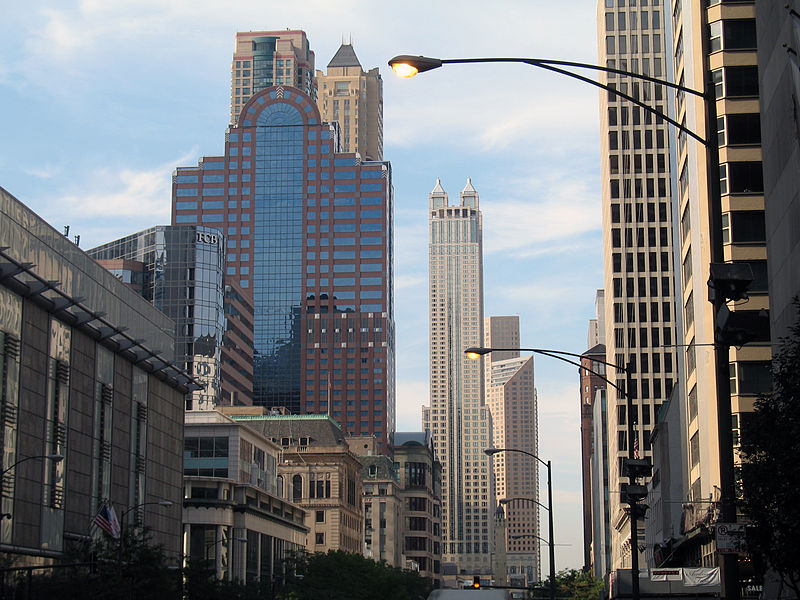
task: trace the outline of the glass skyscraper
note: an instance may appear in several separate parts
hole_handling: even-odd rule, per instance
[[[174,361],[178,367],[191,374],[204,388],[191,393],[191,409],[210,409],[220,401],[221,352],[225,322],[223,310],[223,297],[224,239],[216,229],[196,226],[156,226],[91,249],[87,253],[168,316],[175,322],[175,340]]]
[[[270,407],[285,407],[293,413],[327,413],[349,434],[375,434],[384,449],[395,426],[393,287],[393,197],[389,162],[362,162],[355,153],[340,153],[336,127],[322,122],[314,99],[295,88],[270,87],[254,95],[243,107],[237,126],[228,128],[224,156],[202,158],[198,166],[178,168],[173,181],[173,224],[202,224],[219,229],[227,238],[226,276],[237,280],[242,288],[252,290],[254,305],[254,404]]]

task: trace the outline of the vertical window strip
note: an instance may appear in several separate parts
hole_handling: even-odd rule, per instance
[[[101,346],[97,346],[95,393],[94,403],[95,407],[93,435],[93,442],[92,513],[96,512],[110,496],[111,486],[111,451],[113,416],[113,370],[114,358],[112,353]]]

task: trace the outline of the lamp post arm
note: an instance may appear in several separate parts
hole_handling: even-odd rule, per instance
[[[616,68],[580,62],[551,59],[536,58],[500,57],[498,58],[477,58],[455,59],[441,59],[441,64],[447,64],[493,62],[519,62],[534,66],[555,65],[589,69],[626,76],[666,86],[676,90],[695,95],[702,98],[706,97],[702,91],[686,87],[676,83],[643,74]]]
[[[542,465],[547,466],[549,463],[543,460],[534,454],[520,449],[508,448],[495,448],[492,454],[503,452],[515,452],[524,454],[533,458],[540,462]]]
[[[655,115],[661,118],[681,131],[692,137],[705,146],[709,146],[709,142],[705,139],[693,131],[665,114],[661,111],[656,109],[628,94],[620,91],[607,85],[584,76],[550,65],[543,63],[535,63],[535,65],[550,71],[568,76],[577,80],[585,82],[619,96]],[[666,85],[667,82],[659,82],[660,83]]]
[[[601,374],[596,371],[577,362],[546,350],[537,350],[536,353],[557,359],[585,370],[591,373],[604,381],[609,385],[613,387],[624,395],[625,394],[625,390]],[[615,367],[625,372],[625,369],[613,364],[600,361],[595,361]],[[571,353],[561,353],[564,354],[568,354],[572,355]],[[573,355],[576,356],[582,356],[580,355]]]
[[[526,501],[534,503],[546,510],[550,510],[547,506],[536,500],[532,498],[526,497],[512,497],[505,500],[512,501],[516,500],[521,501]]]
[[[560,68],[554,65],[570,66],[617,74],[651,82],[701,97],[707,103],[711,101],[703,92],[664,80],[649,76],[624,70],[578,62],[531,58],[496,58],[441,59],[441,64],[483,63],[509,62],[526,64],[567,76],[615,94],[653,114],[663,119],[681,131],[692,137],[705,146],[710,146],[710,142],[693,131],[665,114],[628,94],[585,76]]]

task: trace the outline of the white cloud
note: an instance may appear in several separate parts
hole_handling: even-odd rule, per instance
[[[82,247],[87,247],[113,239],[116,231],[120,236],[132,233],[139,228],[170,222],[171,206],[171,175],[176,166],[188,164],[195,159],[198,151],[194,150],[166,163],[145,169],[122,169],[117,171],[107,168],[96,169],[87,176],[83,186],[47,196],[32,203],[53,226],[70,223],[74,233],[82,236]]]
[[[24,172],[29,175],[42,179],[51,179],[60,174],[62,170],[60,167],[52,165],[44,165],[40,167],[33,167],[24,169]]]

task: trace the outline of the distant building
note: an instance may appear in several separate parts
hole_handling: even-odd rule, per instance
[[[0,443],[2,447],[2,500],[0,526],[0,550],[7,559],[34,566],[65,557],[74,545],[104,534],[90,523],[101,507],[110,500],[124,526],[147,526],[154,542],[162,545],[171,564],[178,566],[181,554],[182,440],[184,397],[194,386],[189,377],[169,362],[173,354],[173,322],[112,275],[23,204],[0,187],[0,407]],[[173,508],[157,506],[160,501],[173,502]],[[62,460],[38,457],[61,456]]]
[[[186,409],[212,409],[221,400],[221,377],[223,338],[225,323],[223,308],[223,280],[225,253],[225,241],[219,230],[191,225],[187,226],[156,226],[88,250],[87,253],[123,281],[128,282],[145,298],[174,321],[175,353],[169,358],[205,386],[192,394]]]
[[[520,328],[518,316],[491,316],[484,319],[484,347],[508,349],[483,356],[485,377],[484,382],[485,404],[489,407],[492,421],[491,442],[487,447],[519,449],[538,456],[538,405],[534,375],[534,360],[532,356],[520,357]],[[517,498],[502,509],[504,549],[495,548],[496,554],[502,551],[508,575],[522,576],[526,584],[541,581],[541,564],[540,541],[534,536],[545,537],[540,527],[539,509],[536,503],[541,502],[539,492],[539,461],[520,453],[511,452],[498,454],[491,458],[494,493],[497,500]],[[495,512],[495,526],[499,514]]]
[[[343,43],[327,66],[327,73],[318,70],[316,74],[318,89],[318,106],[324,122],[338,122],[343,152],[357,152],[364,160],[379,161],[383,159],[383,88],[381,76],[377,67],[364,71],[355,53],[352,45]]]
[[[394,457],[400,481],[403,512],[401,532],[403,536],[403,551],[407,562],[413,563],[421,576],[431,579],[435,587],[442,587],[442,555],[441,504],[442,466],[436,458],[431,434],[420,432],[395,432]]]
[[[402,534],[405,530],[402,515],[402,501],[399,477],[392,459],[385,455],[375,454],[375,440],[362,437],[352,437],[347,439],[350,447],[358,456],[361,463],[361,476],[363,491],[364,531],[364,543],[363,552],[366,557],[379,561],[383,560],[389,565],[400,568],[406,568],[403,546],[404,538]]]
[[[593,450],[590,457],[591,463],[591,483],[592,547],[591,562],[592,572],[595,577],[602,578],[610,571],[611,559],[611,518],[609,502],[609,497],[613,491],[609,486],[609,463],[608,438],[610,425],[608,421],[607,388],[601,388],[596,390],[592,406],[593,415],[592,419],[593,431],[592,437],[593,445]]]
[[[363,539],[364,517],[362,499],[363,490],[360,472],[362,466],[357,456],[350,450],[347,439],[337,424],[327,415],[252,414],[256,408],[222,409],[236,421],[245,424],[282,448],[281,462],[278,466],[278,494],[307,511],[309,515],[306,548],[309,552],[326,552],[330,550],[341,550],[352,553],[363,554]]]
[[[598,344],[581,355],[580,362],[582,367],[579,371],[580,375],[581,461],[583,506],[584,560],[584,568],[590,569],[594,561],[592,556],[594,519],[599,518],[594,515],[592,509],[592,482],[591,467],[592,455],[595,450],[593,417],[594,413],[593,403],[598,397],[598,390],[606,390],[606,383],[600,376],[606,376],[607,372],[603,363],[606,359],[606,353],[604,344]]]
[[[223,231],[226,241],[225,274],[253,296],[254,316],[253,404],[269,408],[284,406],[293,414],[329,414],[348,435],[377,435],[381,454],[389,447],[395,420],[395,357],[393,259],[393,194],[390,163],[361,161],[354,153],[340,154],[335,127],[323,124],[314,99],[295,88],[269,87],[249,98],[238,126],[227,129],[224,155],[202,158],[197,167],[179,167],[173,183],[173,223],[205,225]]]
[[[483,403],[481,362],[467,360],[464,355],[465,348],[482,345],[483,337],[483,298],[482,221],[478,194],[468,178],[457,205],[448,205],[448,197],[439,180],[429,195],[429,234],[430,374],[430,404],[423,407],[423,427],[432,434],[436,455],[442,463],[442,560],[455,563],[462,575],[491,573],[492,520],[494,515],[494,500],[491,488],[491,464],[484,451],[491,435],[489,408]]]
[[[301,30],[287,30],[237,32],[235,38],[235,47],[231,70],[231,98],[230,125],[235,126],[238,122],[240,112],[251,96],[269,87],[276,86],[289,86],[297,88],[313,99],[317,97],[314,53],[311,49],[305,32]]]
[[[185,496],[183,502],[184,541],[183,554],[190,560],[213,569],[217,578],[247,582],[270,582],[278,586],[284,573],[283,561],[305,547],[308,531],[306,512],[296,504],[280,496],[277,485],[280,448],[242,423],[238,423],[216,411],[192,411],[186,413],[184,436],[184,482]]]

